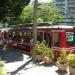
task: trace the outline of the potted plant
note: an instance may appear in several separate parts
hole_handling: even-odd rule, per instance
[[[68,57],[70,62],[69,65],[69,71],[71,75],[75,75],[75,54],[69,54]]]
[[[43,58],[44,62],[44,63],[49,64],[53,63],[54,55],[53,57],[53,52],[52,48],[48,48],[46,45],[44,53],[44,60]]]
[[[60,57],[58,57],[56,64],[58,68],[58,70],[62,71],[66,71],[68,67],[69,63],[68,59],[67,58],[66,49],[64,48],[62,48],[60,52]]]
[[[44,42],[40,43],[41,42],[37,42],[37,44],[35,46],[35,53],[34,60],[41,61],[43,61],[44,54],[45,48],[45,46]]]
[[[46,64],[52,63],[52,59],[53,55],[52,57],[53,53],[53,52],[51,48],[48,48],[47,44],[44,42],[38,43],[40,42],[38,42],[35,47],[35,53],[36,51],[34,59],[40,61],[44,61],[44,63],[48,63]]]
[[[0,75],[8,75],[6,74],[5,65],[4,67],[5,63],[5,62],[1,60],[0,61]]]

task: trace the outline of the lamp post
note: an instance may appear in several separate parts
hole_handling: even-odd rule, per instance
[[[35,52],[34,47],[37,41],[37,12],[38,4],[38,0],[34,0],[34,10],[33,23],[33,46],[32,57],[36,56],[35,55]]]

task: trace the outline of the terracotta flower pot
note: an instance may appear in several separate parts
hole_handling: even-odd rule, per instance
[[[43,57],[45,56],[41,55],[35,55],[34,58],[34,60],[41,61],[43,61]]]
[[[69,67],[69,71],[71,75],[75,75],[75,68]]]
[[[52,58],[48,57],[50,56],[45,55],[43,59],[44,63],[48,64],[52,64]]]
[[[68,64],[64,64],[56,63],[56,65],[58,68],[58,69],[62,71],[66,71],[68,67]]]

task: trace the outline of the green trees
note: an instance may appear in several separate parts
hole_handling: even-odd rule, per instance
[[[33,19],[33,6],[29,5],[25,7],[24,7],[22,12],[20,16],[20,19],[22,23],[31,23]]]
[[[64,16],[60,14],[60,13],[54,3],[46,3],[42,4],[39,4],[38,7],[38,15],[37,22],[40,22],[38,23],[43,22],[58,22],[63,21]],[[22,23],[29,23],[33,22],[33,4],[31,5],[29,5],[24,8],[21,14],[20,18]]]
[[[8,23],[8,24],[13,23],[13,20],[14,22],[18,20],[18,16],[19,16],[23,8],[24,7],[31,1],[29,0],[0,0],[0,21],[3,21],[3,23]]]
[[[0,22],[4,24],[1,25],[6,26],[7,25],[8,26],[9,25],[23,23],[32,23],[33,21],[33,9],[34,3],[33,3],[30,5],[28,5],[31,0],[0,0]],[[62,16],[56,7],[54,3],[42,3],[44,4],[39,4],[38,7],[38,16],[37,21],[38,23],[43,22],[58,22],[63,20],[63,14]]]

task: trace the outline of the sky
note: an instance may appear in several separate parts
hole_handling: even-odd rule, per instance
[[[51,2],[53,0],[38,0],[38,2]],[[31,0],[31,2],[33,1],[35,0]]]
[[[40,2],[51,2],[53,0],[37,0]]]

